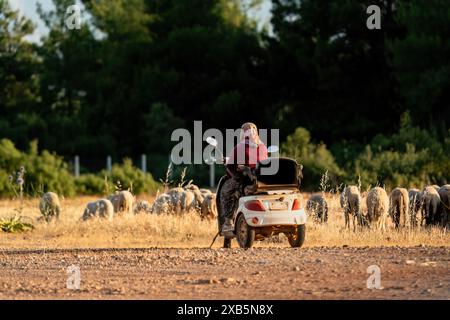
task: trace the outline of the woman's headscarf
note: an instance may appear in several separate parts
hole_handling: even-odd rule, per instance
[[[249,122],[242,124],[240,135],[240,141],[244,141],[243,140],[248,137],[250,140],[250,142],[252,142],[258,145],[262,143],[259,136],[257,126],[253,123]]]

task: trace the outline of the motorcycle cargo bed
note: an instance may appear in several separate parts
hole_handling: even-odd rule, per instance
[[[284,158],[268,158],[267,160],[259,162],[256,168],[256,192],[260,192],[283,189],[284,190],[299,190],[301,174],[301,167],[295,160],[288,158]],[[276,168],[278,165],[278,169],[275,174],[267,174],[267,170],[270,168]]]

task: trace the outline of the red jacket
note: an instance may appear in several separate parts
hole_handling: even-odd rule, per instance
[[[236,145],[231,153],[229,158],[227,162],[227,168],[231,170],[232,172],[236,172],[237,165],[243,165],[247,166],[251,168],[255,168],[257,163],[268,158],[268,154],[267,147],[263,143],[257,144],[253,143],[247,138],[241,142]]]

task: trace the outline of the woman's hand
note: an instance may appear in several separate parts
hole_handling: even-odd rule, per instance
[[[252,182],[255,178],[255,176],[251,168],[247,166],[242,165],[238,165],[237,167],[237,171],[241,172],[243,175],[249,177]]]

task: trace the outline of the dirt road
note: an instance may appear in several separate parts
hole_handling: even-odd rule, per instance
[[[279,248],[260,248],[247,250],[235,249],[228,250],[218,249],[87,249],[34,251],[30,250],[0,250],[0,299],[291,299],[365,299],[369,298],[384,299],[450,299],[450,247],[417,247],[409,248],[387,247],[373,248],[307,248],[301,249]],[[367,280],[370,275],[366,269],[372,265],[379,265],[381,272],[381,289],[367,289]],[[67,268],[72,265],[80,268],[80,290],[67,289],[67,278],[71,277],[69,283],[76,286],[73,281],[76,271],[68,275]]]

